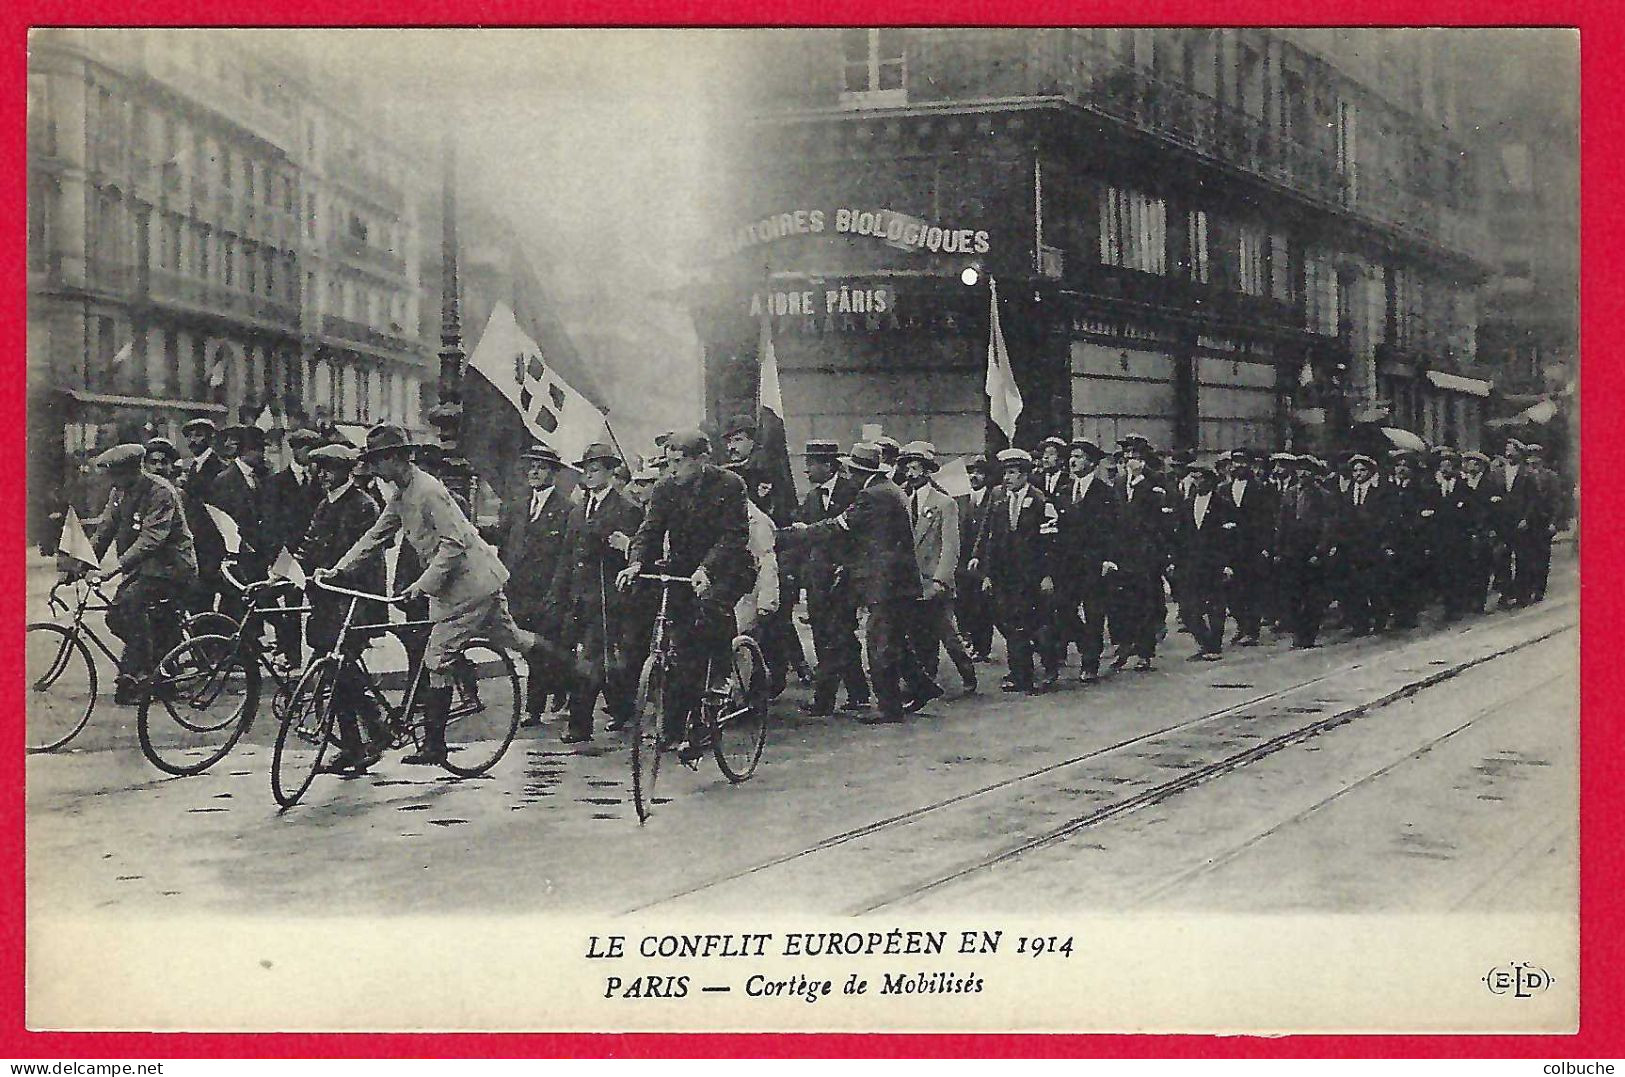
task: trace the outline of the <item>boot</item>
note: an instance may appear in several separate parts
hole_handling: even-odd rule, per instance
[[[421,749],[405,758],[402,762],[409,765],[443,765],[446,758],[445,730],[451,702],[452,691],[450,685],[441,687],[425,687],[424,692],[424,735]]]

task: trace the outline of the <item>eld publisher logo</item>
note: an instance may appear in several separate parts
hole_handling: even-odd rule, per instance
[[[1493,995],[1509,995],[1515,998],[1529,998],[1545,992],[1553,984],[1553,978],[1548,972],[1528,962],[1517,962],[1492,969],[1481,979]]]

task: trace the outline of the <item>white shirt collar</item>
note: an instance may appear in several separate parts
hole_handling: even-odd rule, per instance
[[[327,494],[326,499],[330,503],[338,501],[353,485],[353,481],[347,479],[343,484]]]
[[[257,485],[257,478],[252,468],[245,460],[238,458],[234,462],[251,485]]]

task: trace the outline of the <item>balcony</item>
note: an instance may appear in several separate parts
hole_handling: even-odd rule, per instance
[[[246,319],[296,333],[299,326],[299,311],[296,305],[209,281],[201,280],[168,271],[153,269],[149,275],[149,294],[155,302],[180,305],[196,311],[230,319]]]
[[[294,127],[291,119],[246,96],[241,89],[214,78],[188,63],[171,48],[150,49],[145,56],[145,66],[149,75],[215,111],[249,133],[287,152],[291,152],[295,144]]]
[[[326,177],[379,204],[397,212],[404,211],[405,197],[401,187],[378,172],[366,168],[357,163],[351,156],[333,153],[326,156],[323,166]]]
[[[1351,212],[1375,224],[1482,261],[1485,227],[1481,220],[1448,208],[1442,201],[1419,191],[1398,174],[1359,175],[1352,164],[1340,166],[1334,148],[1292,140],[1259,118],[1185,86],[1157,78],[1153,70],[1126,63],[1102,46],[1089,29],[1010,30],[935,29],[912,32],[908,38],[907,71],[908,96],[911,105],[1041,97],[1060,98],[1150,137],[1287,188],[1329,209]]]
[[[399,279],[406,276],[406,261],[392,252],[369,244],[352,236],[342,234],[334,241],[334,247],[343,259],[361,267],[384,272]]]
[[[337,340],[363,344],[370,347],[394,352],[409,351],[416,352],[421,344],[404,329],[397,332],[386,332],[360,322],[329,314],[321,318],[321,331],[323,335]]]

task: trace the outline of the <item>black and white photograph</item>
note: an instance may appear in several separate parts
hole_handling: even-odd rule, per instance
[[[28,1022],[33,1029],[1570,1032],[1579,1019],[1579,32],[1554,28],[891,27],[800,29],[34,29],[27,56],[26,782]]]

